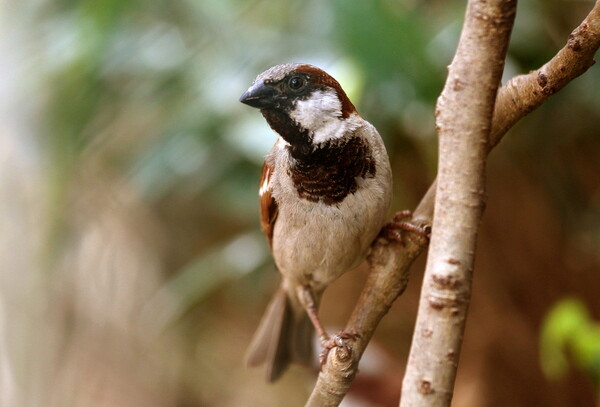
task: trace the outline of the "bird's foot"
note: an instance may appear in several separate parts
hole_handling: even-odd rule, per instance
[[[412,219],[412,212],[409,210],[403,210],[395,214],[392,220],[383,227],[381,231],[380,236],[389,241],[396,241],[404,246],[406,244],[405,239],[404,232],[415,233],[429,240],[431,233],[431,225],[420,225],[410,222]]]
[[[338,353],[338,357],[345,360],[351,357],[353,348],[351,342],[356,340],[360,337],[359,333],[351,332],[340,331],[339,333],[330,338],[326,340],[322,340],[321,343],[323,349],[319,357],[321,368],[327,361],[328,355],[332,348],[339,348],[342,353]]]

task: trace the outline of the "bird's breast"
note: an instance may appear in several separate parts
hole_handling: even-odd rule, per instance
[[[365,138],[355,137],[338,140],[332,140],[317,147],[308,153],[296,152],[292,146],[289,147],[291,159],[287,172],[297,192],[298,198],[312,202],[321,202],[327,205],[337,205],[350,195],[356,192],[362,179],[376,177],[376,167],[371,148]]]
[[[304,285],[325,286],[334,280],[346,271],[358,265],[365,257],[369,247],[384,223],[389,203],[389,192],[386,185],[378,183],[378,179],[374,177],[357,181],[360,187],[340,202],[334,205],[323,202],[313,202],[309,200],[283,198],[279,203],[279,215],[274,229],[273,244],[273,254],[279,270],[285,277]]]

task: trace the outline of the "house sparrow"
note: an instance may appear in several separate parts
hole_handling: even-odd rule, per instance
[[[280,136],[265,159],[259,190],[261,225],[270,245],[276,265],[282,276],[281,286],[270,303],[248,349],[247,362],[249,366],[267,364],[267,379],[274,382],[291,362],[309,364],[312,354],[313,325],[324,344],[329,338],[317,316],[319,304],[325,288],[337,278],[363,261],[371,244],[384,225],[390,205],[392,189],[390,164],[382,139],[375,128],[361,117],[337,81],[319,68],[305,64],[284,64],[275,66],[260,74],[249,89],[240,98],[241,102],[259,109],[270,126]]]

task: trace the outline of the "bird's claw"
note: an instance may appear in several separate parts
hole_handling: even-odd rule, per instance
[[[326,363],[328,356],[329,352],[334,348],[338,348],[343,352],[337,356],[342,359],[346,359],[350,357],[352,353],[352,345],[349,341],[354,341],[361,337],[359,334],[354,332],[350,332],[340,331],[339,333],[321,343],[323,349],[319,357],[321,367]]]
[[[412,212],[408,210],[403,210],[395,214],[392,220],[383,227],[380,235],[387,240],[398,242],[404,246],[406,242],[403,232],[410,232],[415,233],[429,240],[431,233],[431,225],[419,225],[409,222],[412,218]]]

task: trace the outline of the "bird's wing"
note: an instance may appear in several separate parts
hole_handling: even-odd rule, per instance
[[[267,238],[270,246],[272,247],[272,243],[274,227],[278,212],[278,207],[276,202],[272,195],[271,184],[273,169],[266,161],[263,166],[260,184],[259,194],[259,198],[261,221],[261,227]]]

